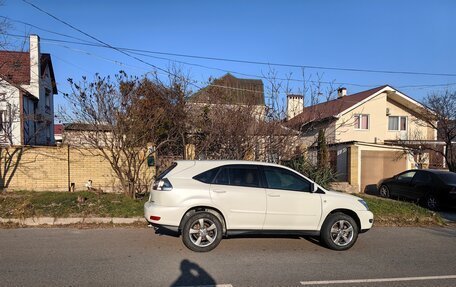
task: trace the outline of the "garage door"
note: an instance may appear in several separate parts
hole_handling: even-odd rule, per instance
[[[396,151],[361,151],[361,191],[366,191],[366,186],[368,190],[374,187],[371,185],[376,185],[380,179],[392,176],[407,169],[407,162],[405,156],[401,157]]]

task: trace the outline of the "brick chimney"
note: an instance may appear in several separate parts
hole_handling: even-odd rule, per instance
[[[343,97],[347,95],[347,89],[344,87],[342,87],[338,89],[338,98],[339,98]]]
[[[40,48],[39,37],[36,35],[30,35],[30,41],[29,39],[30,46],[29,50],[30,56],[30,85],[28,91],[34,96],[39,99],[40,93],[40,87],[39,83],[40,83],[41,64],[40,57],[41,59]]]

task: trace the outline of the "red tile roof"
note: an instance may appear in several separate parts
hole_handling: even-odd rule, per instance
[[[10,82],[17,85],[26,84],[30,84],[30,57],[28,52],[0,51],[0,77],[1,77]]]
[[[384,85],[379,87],[364,91],[325,102],[304,108],[303,112],[291,119],[287,122],[287,126],[292,127],[299,127],[307,123],[320,120],[327,119],[333,117],[337,115],[341,112],[353,106],[379,91],[388,85]]]
[[[61,135],[63,132],[64,127],[63,124],[54,124],[54,134],[57,135]]]
[[[14,85],[30,85],[30,56],[29,52],[5,51],[0,51],[0,78],[2,78]],[[41,76],[45,71],[46,67],[49,66],[50,73],[53,89],[54,94],[57,94],[57,88],[55,82],[55,78],[53,70],[51,58],[50,54],[42,53],[41,56]]]

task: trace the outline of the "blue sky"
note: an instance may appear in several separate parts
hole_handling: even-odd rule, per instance
[[[362,69],[456,74],[456,20],[456,1],[395,1],[391,0],[373,1],[166,1],[97,1],[93,0],[65,1],[52,0],[42,1],[28,0],[37,6],[111,45],[145,50],[275,63]],[[72,44],[53,43],[46,39],[78,41],[48,32],[17,22],[21,21],[55,32],[87,40],[92,40],[46,15],[20,0],[5,0],[0,15],[13,19],[10,34],[27,35],[33,32],[41,37],[41,50],[51,54],[59,90],[69,92],[68,78],[80,79],[83,74],[90,78],[96,73],[112,75],[121,70],[140,75],[150,71],[151,67],[113,50]],[[445,88],[445,86],[425,87],[421,85],[452,84],[450,88],[456,88],[456,76],[433,76],[338,71],[306,68],[306,75],[316,79],[318,73],[324,81],[333,81],[344,84],[350,94],[379,85],[390,84],[419,101],[430,92]],[[265,66],[160,55],[156,56],[252,75],[265,75],[271,67]],[[223,71],[181,64],[182,68],[203,86],[208,77],[224,75]],[[294,78],[302,79],[301,68],[274,67],[280,77],[284,78],[291,73]],[[164,68],[169,67],[173,61],[139,56],[149,63]],[[24,38],[8,37],[18,49],[23,45]],[[301,82],[293,82],[290,87],[297,93],[302,86]],[[57,105],[65,105],[62,95],[57,95],[55,101]]]

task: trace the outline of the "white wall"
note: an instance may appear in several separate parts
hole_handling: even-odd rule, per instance
[[[5,100],[0,99],[0,110],[4,111],[3,121],[6,131],[0,131],[0,143],[6,144],[19,145],[21,144],[21,126],[19,113],[20,97],[20,92],[18,88],[11,86],[8,82],[0,80],[0,94],[4,94]]]

